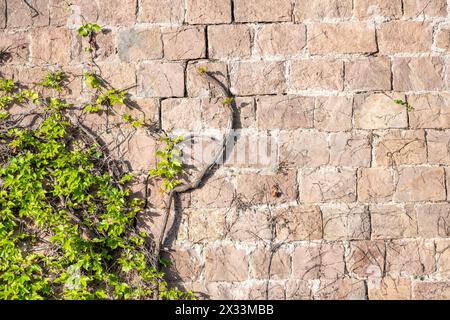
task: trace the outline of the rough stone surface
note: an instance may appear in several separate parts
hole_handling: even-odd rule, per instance
[[[194,281],[198,279],[200,275],[202,269],[199,255],[193,250],[188,249],[188,250],[176,248],[164,257],[172,262],[171,263],[170,267],[166,270],[169,280],[174,281],[172,280]]]
[[[290,66],[289,83],[288,81],[290,91],[301,90],[336,90],[338,91],[343,89],[343,63],[340,61],[305,60],[304,60],[292,61]]]
[[[143,96],[152,97],[182,97],[184,94],[184,69],[182,65],[178,63],[147,63],[141,65],[138,71],[138,93]]]
[[[223,246],[219,247],[208,247],[205,251],[205,276],[208,281],[242,281],[248,279],[249,269],[249,260],[245,250],[236,248],[231,246]]]
[[[231,72],[231,86],[232,90],[235,94],[244,96],[256,94],[272,94],[283,93],[285,86],[284,67],[282,62],[264,62],[242,62],[232,65]]]
[[[237,177],[237,193],[241,196],[244,201],[248,201],[253,204],[268,203],[278,203],[294,201],[297,199],[298,193],[297,188],[296,171],[290,171],[272,175],[264,175],[260,173],[254,174],[242,174]]]
[[[435,0],[431,1],[425,0],[404,0],[403,3],[404,9],[404,13],[405,17],[410,18],[436,17],[443,17],[447,16],[447,4],[446,0]]]
[[[360,277],[376,278],[382,276],[384,272],[385,245],[383,241],[371,241],[365,240],[363,241],[354,241],[350,243],[350,252],[347,259],[347,267],[350,272],[355,274]]]
[[[341,278],[334,280],[321,282],[319,287],[313,295],[315,300],[365,300],[367,295],[365,283],[363,280]]]
[[[298,24],[291,25],[289,24],[277,24],[271,25],[264,25],[256,32],[255,45],[256,53],[265,58],[276,57],[288,57],[302,54],[303,49],[306,45],[306,29],[304,25]]]
[[[450,102],[450,94],[444,92],[437,94],[424,94],[412,95],[407,98],[410,104],[414,109],[409,114],[409,120],[411,128],[427,128],[446,129],[450,128],[450,110],[448,106]]]
[[[435,242],[436,244],[436,254],[437,270],[439,274],[443,277],[448,277],[450,274],[450,241],[448,240],[439,240]]]
[[[371,235],[372,239],[392,239],[413,238],[418,235],[417,219],[415,214],[411,207],[393,204],[376,204],[370,205],[369,209],[371,216]]]
[[[291,95],[285,96],[262,96],[256,98],[257,110],[257,124],[259,129],[288,129],[313,128],[314,107],[314,98]]]
[[[435,39],[435,43],[436,47],[446,52],[450,52],[450,29],[448,26],[442,28],[438,30]]]
[[[350,97],[325,97],[323,98],[317,98],[316,100],[314,112],[314,127],[320,130],[327,131],[347,131],[352,129],[351,117],[353,106],[353,99]]]
[[[398,275],[403,276],[420,276],[432,273],[435,268],[435,250],[433,242],[421,240],[394,240],[386,244],[386,268],[388,274],[394,276]]]
[[[356,175],[354,170],[345,168],[346,169],[336,168],[325,168],[321,169],[308,169],[302,170],[300,180],[300,200],[306,202],[328,202],[333,200],[337,202],[353,202],[356,198]]]
[[[352,0],[325,0],[321,1],[311,0],[295,0],[294,15],[295,21],[299,22],[307,20],[314,20],[319,21],[323,19],[330,18],[330,19],[335,18],[348,18],[352,16]]]
[[[377,137],[375,157],[377,166],[399,165],[408,164],[425,164],[427,161],[427,154],[426,149],[425,134],[423,130],[395,130],[377,132]]]
[[[171,60],[178,60],[193,59],[204,58],[206,53],[205,33],[203,27],[184,27],[176,28],[163,29],[163,36],[162,36],[164,47],[164,58]]]
[[[163,50],[161,38],[161,32],[159,28],[151,28],[147,29],[125,29],[120,32],[118,38],[118,52],[119,58],[123,61],[133,61],[148,60],[162,58],[163,54],[162,50]]]
[[[234,186],[230,180],[225,177],[215,177],[210,179],[209,183],[196,190],[191,193],[191,203],[192,207],[197,208],[228,208],[232,204],[234,197],[235,191]]]
[[[219,97],[217,98],[206,98],[202,99],[202,119],[206,128],[220,129],[223,130],[223,128],[227,126],[229,119],[227,115],[223,113],[224,98]],[[243,128],[255,127],[255,106],[253,97],[239,97],[235,99],[236,108],[239,110],[241,118],[240,120]]]
[[[98,22],[102,25],[129,25],[134,23],[135,19],[137,0],[114,1],[106,0],[98,0],[99,9],[98,14]]]
[[[358,200],[365,202],[389,202],[392,198],[395,191],[394,176],[394,172],[387,168],[362,168],[358,173]]]
[[[339,24],[313,24],[308,29],[308,40],[309,38],[308,49],[311,54],[343,53],[372,53],[377,51],[377,46],[374,26],[367,25],[366,23],[343,22]]]
[[[115,60],[118,54],[119,48],[118,50],[117,30],[112,31],[111,29],[105,29],[100,33],[96,35],[96,40],[98,48],[96,52],[96,56],[93,60],[100,61],[107,61],[109,62]],[[157,48],[148,49],[144,49],[140,44],[140,49],[136,50],[138,52],[137,56],[142,51],[147,51],[152,54],[156,56],[163,56],[158,52],[163,49],[157,42],[153,44]],[[89,39],[83,38],[81,43],[83,48],[89,47]],[[85,60],[89,61],[90,57],[90,53],[85,51],[86,50],[81,49]],[[134,53],[134,49],[130,51]]]
[[[217,79],[228,85],[228,75],[227,68],[226,64],[222,63],[214,62],[201,61],[199,62],[189,63],[186,70],[186,80],[187,92],[190,97],[200,97],[198,96],[206,97],[211,96],[215,97],[219,96],[223,96],[223,92],[216,86],[210,85],[199,72],[199,68],[206,68],[208,71],[213,73]]]
[[[141,129],[134,133],[131,137],[126,145],[123,149],[123,153],[118,157],[122,160],[128,162],[133,163],[133,167],[137,170],[145,171],[149,167],[155,166],[156,160],[154,156],[148,156],[148,151],[156,152],[157,146],[156,141],[142,129]]]
[[[391,64],[389,59],[385,58],[368,58],[368,59],[352,61],[345,64],[345,77],[344,81],[345,89],[350,90],[366,91],[371,90],[391,90]],[[368,76],[361,76],[366,75]]]
[[[322,206],[321,209],[323,218],[324,232],[324,239],[333,241],[340,240],[361,240],[370,238],[370,216],[367,207],[350,205],[329,205],[327,206]]]
[[[356,128],[363,129],[378,129],[401,128],[405,128],[408,126],[407,111],[405,107],[394,102],[394,100],[406,100],[404,95],[395,93],[390,96],[382,93],[374,93],[372,94],[365,94],[357,95],[354,100],[354,124]]]
[[[134,65],[126,63],[114,63],[107,62],[99,64],[102,71],[102,77],[108,80],[109,84],[115,88],[119,89],[123,89],[130,88],[129,93],[133,93],[135,91],[136,81],[136,73]]]
[[[186,17],[186,21],[191,24],[205,24],[226,23],[230,23],[232,14],[231,13],[231,0],[188,0],[187,3]]]
[[[450,281],[438,281],[434,282],[430,281],[431,282],[415,282],[413,286],[413,299],[420,300],[450,300]]]
[[[371,153],[370,134],[366,132],[358,131],[352,132],[343,132],[331,133],[329,137],[329,149],[330,153],[329,164],[333,166],[356,167],[366,167],[370,166],[371,160]]]
[[[435,164],[450,165],[450,130],[443,131],[433,130],[428,130],[426,138],[427,139],[428,161],[431,164]]]
[[[289,278],[291,270],[291,259],[285,250],[282,249],[278,250],[272,254],[267,248],[257,248],[250,256],[250,271],[253,277],[257,279],[266,279],[268,276],[272,279],[284,279]],[[270,266],[270,273],[269,270],[269,264]]]
[[[378,17],[382,17],[390,19],[397,19],[401,18],[402,14],[402,0],[355,0],[354,5],[355,15],[361,20],[369,19]]]
[[[394,201],[437,201],[446,199],[446,191],[444,177],[444,172],[443,168],[413,167],[406,167],[399,170],[399,178],[394,196]]]
[[[32,61],[36,64],[69,64],[72,56],[72,45],[70,31],[64,28],[46,28],[44,29],[36,29],[32,32],[31,37],[32,54],[31,55]]]
[[[186,232],[187,230],[186,239],[194,243],[206,243],[223,239],[226,237],[227,231],[226,217],[223,211],[219,210],[210,211],[206,211],[194,210],[196,211],[189,212],[184,218],[187,225]],[[181,238],[180,236],[177,238]]]
[[[7,17],[7,27],[12,28],[17,28],[38,27],[47,26],[49,23],[49,15],[48,0],[45,1],[41,0],[29,0],[27,5],[26,1],[16,0],[7,0],[6,4],[0,5],[0,8],[3,8],[4,12],[6,11]],[[33,10],[30,6],[34,8]]]
[[[270,170],[270,172],[281,170],[284,166],[278,164],[276,159],[278,159],[278,149],[279,143],[276,137],[274,137],[270,131],[255,130],[252,128],[244,129],[236,131],[232,138],[237,140],[233,150],[227,152],[226,166],[237,168],[249,168]]]
[[[315,279],[335,279],[343,275],[345,270],[344,251],[344,246],[337,244],[310,244],[306,246],[302,245],[295,248],[292,257],[292,263],[293,267],[292,274],[294,279],[306,280]]]
[[[320,209],[318,206],[310,205],[303,205],[295,207],[291,207],[284,209],[280,209],[275,215],[277,238],[282,241],[309,240],[317,240],[322,239],[323,234],[322,225],[322,217]]]
[[[167,131],[178,130],[188,130],[193,131],[201,129],[201,103],[199,99],[180,98],[178,99],[167,99],[162,101],[161,106],[162,113],[163,115],[161,119],[162,128]]]
[[[446,203],[435,203],[433,204],[421,204],[416,206],[415,210],[416,210],[418,225],[418,232],[421,237],[426,238],[446,238],[450,237],[450,204]]]
[[[273,239],[272,231],[271,216],[271,212],[264,210],[246,210],[243,207],[242,211],[233,212],[227,220],[227,229],[229,238],[236,241],[253,241],[261,239],[268,240]]]
[[[7,6],[6,0],[1,0],[0,3],[0,29],[2,29],[6,27],[7,15],[7,10],[6,12]]]
[[[440,90],[443,86],[443,63],[441,59],[437,57],[421,57],[417,58],[394,58],[393,63],[393,89],[399,91],[410,91],[433,90]]]
[[[431,49],[432,37],[432,25],[422,22],[398,21],[389,22],[382,25],[378,33],[378,37],[379,49],[381,53],[385,53],[414,52],[425,52]]]
[[[8,48],[17,47],[13,54],[11,53],[10,57],[8,62],[12,64],[22,64],[28,60],[30,55],[30,42],[29,38],[25,32],[14,32],[14,33],[6,31],[0,31],[0,41],[4,49]]]
[[[368,294],[370,300],[407,300],[411,299],[411,280],[406,278],[396,278],[387,276],[389,277],[369,279],[368,284]]]
[[[50,12],[50,25],[55,26],[67,26],[74,27],[74,26],[82,23],[82,19],[81,15],[83,15],[87,21],[97,22],[99,14],[100,9],[97,2],[86,0],[78,0],[69,2],[73,5],[67,6],[68,2],[64,0],[50,0],[49,6]]]
[[[265,22],[290,21],[291,17],[292,9],[290,0],[280,0],[276,2],[271,1],[259,0],[234,0],[234,17],[236,22]]]
[[[251,54],[251,42],[250,29],[245,25],[218,25],[208,27],[208,52],[210,57],[219,59],[240,58],[248,58]]]
[[[327,141],[327,136],[325,133],[312,131],[304,131],[297,130],[293,131],[280,133],[280,161],[288,164],[292,163],[302,167],[318,167],[328,163],[329,162],[330,154]],[[298,141],[294,145],[292,141]]]
[[[147,0],[141,1],[140,8],[138,15],[138,22],[162,23],[166,23],[179,24],[183,21],[185,8],[184,7],[184,0]]]

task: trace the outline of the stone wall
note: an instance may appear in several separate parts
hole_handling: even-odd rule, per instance
[[[88,59],[76,30],[83,16],[87,21],[100,23],[107,30],[98,36],[98,63],[103,77],[119,88],[127,88],[147,118],[166,130],[183,129],[201,132],[226,126],[219,90],[203,81],[196,70],[203,65],[231,88],[240,112],[240,124],[246,133],[238,139],[234,155],[209,178],[202,188],[182,197],[180,215],[172,229],[169,255],[174,263],[169,272],[172,282],[213,298],[242,299],[417,299],[450,298],[450,92],[450,30],[449,3],[445,0],[72,0],[70,9],[63,0],[27,0],[33,9],[21,0],[0,0],[0,47],[14,46],[15,53],[10,61],[0,69],[3,75],[30,82],[37,81],[47,68],[61,67],[74,75],[81,75]],[[147,171],[156,163],[153,154],[157,144],[149,133],[142,129],[135,132],[120,156],[128,159],[135,170]],[[153,209],[142,217],[154,232],[158,231],[162,201],[156,184],[148,193]],[[255,152],[255,142],[266,137],[271,141],[270,162],[248,161]],[[72,99],[82,101],[86,90],[80,77],[74,76],[70,84]],[[136,184],[136,190],[142,192],[142,184]]]

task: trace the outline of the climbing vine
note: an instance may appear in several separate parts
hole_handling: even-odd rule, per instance
[[[73,106],[57,96],[42,96],[35,90],[22,87],[11,79],[0,79],[2,122],[0,128],[0,144],[7,147],[2,148],[0,178],[0,299],[138,299],[155,297],[165,299],[194,298],[191,293],[168,288],[164,275],[152,261],[153,250],[147,234],[135,228],[136,217],[142,209],[143,200],[132,196],[127,185],[133,177],[127,172],[119,175],[109,170],[105,163],[105,154],[99,143],[74,123],[69,112]],[[117,89],[103,89],[93,74],[85,74],[86,84],[96,90],[95,104],[83,106],[86,111],[92,112],[124,103],[125,92]],[[18,104],[26,108],[27,104],[43,107],[40,124],[34,129],[10,127],[8,108]],[[63,91],[66,75],[60,71],[48,74],[37,85],[50,89],[59,94]]]
[[[184,138],[180,136],[178,137],[173,137],[165,136],[160,139],[164,144],[162,148],[156,152],[156,156],[157,156],[159,160],[157,163],[156,168],[152,169],[148,174],[152,177],[161,177],[163,181],[162,180],[161,192],[168,192],[173,189],[177,186],[181,184],[181,182],[178,178],[181,173],[183,169],[182,164],[179,158],[180,152],[177,147],[177,144],[181,142]]]
[[[196,299],[192,293],[170,288],[161,269],[170,265],[170,261],[160,257],[162,244],[167,231],[167,223],[175,195],[197,188],[224,152],[222,147],[212,161],[204,167],[194,181],[184,184],[180,179],[183,169],[178,144],[185,138],[168,136],[164,131],[155,132],[153,127],[142,118],[119,110],[122,105],[132,108],[128,100],[127,88],[114,88],[100,76],[101,70],[95,62],[97,47],[96,37],[102,30],[101,25],[85,22],[78,29],[79,36],[88,39],[89,62],[84,66],[89,70],[74,77],[82,77],[90,97],[87,102],[75,106],[64,96],[70,83],[69,75],[62,70],[49,71],[40,81],[28,86],[11,79],[0,77],[0,299]],[[123,124],[135,129],[142,127],[159,137],[162,146],[156,153],[158,160],[156,167],[149,171],[147,179],[162,178],[161,192],[168,196],[161,235],[155,238],[137,228],[138,215],[146,210],[146,201],[133,195],[130,189],[133,177],[121,159],[112,161],[109,148],[97,134],[85,126],[81,118],[90,113],[108,118],[111,113],[123,120]],[[234,127],[234,100],[228,89],[205,68],[200,68],[199,73],[222,89],[225,95],[223,105],[230,112],[228,131]],[[9,60],[11,48],[0,49],[0,65]],[[32,122],[21,123],[29,116]],[[24,111],[17,114],[17,107]],[[223,148],[227,143],[226,139],[222,142]]]

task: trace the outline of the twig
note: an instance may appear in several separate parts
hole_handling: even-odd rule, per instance
[[[23,0],[24,3],[33,11],[32,16],[32,18],[34,18],[38,16],[40,15],[38,14],[40,14],[38,10],[31,5],[27,0]]]

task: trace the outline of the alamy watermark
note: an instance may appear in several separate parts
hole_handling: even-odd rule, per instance
[[[227,137],[224,132],[220,130],[211,129],[197,133],[181,130],[174,131],[172,136],[182,136],[185,138],[179,145],[181,152],[181,159],[183,164],[195,166],[214,162],[219,165],[226,165],[240,167],[275,167],[278,162],[278,137],[267,132],[256,131],[251,129],[246,129],[232,130]],[[223,147],[224,149],[220,156],[216,158],[215,157]]]

